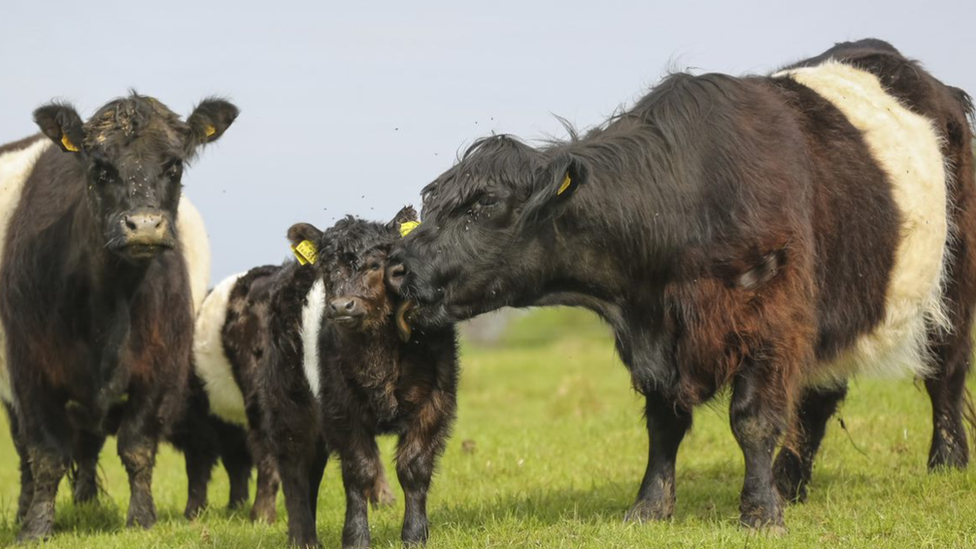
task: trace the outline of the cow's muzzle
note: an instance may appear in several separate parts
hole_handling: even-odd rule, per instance
[[[174,248],[176,244],[174,236],[168,220],[161,212],[152,210],[137,210],[122,215],[119,221],[121,237],[116,240],[115,252],[131,260],[149,260],[163,251]]]

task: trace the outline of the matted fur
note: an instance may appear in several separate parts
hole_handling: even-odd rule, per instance
[[[219,283],[204,300],[196,321],[193,347],[194,363],[197,373],[203,381],[209,400],[211,410],[222,419],[238,424],[245,425],[247,421],[243,396],[233,374],[232,367],[224,348],[222,336],[226,318],[230,294],[238,280],[245,273],[239,273],[226,278]]]

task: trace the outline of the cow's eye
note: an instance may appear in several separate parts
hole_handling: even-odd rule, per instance
[[[494,207],[498,202],[497,198],[493,195],[487,194],[479,198],[477,203],[482,209]]]
[[[96,162],[92,168],[92,173],[97,183],[102,184],[106,184],[112,181],[115,177],[116,172],[113,167],[109,164],[101,162]]]
[[[168,164],[165,170],[166,174],[171,178],[176,179],[182,176],[182,172],[183,166],[181,161],[177,160]]]
[[[368,267],[370,271],[377,271],[381,269],[381,266],[379,262],[374,262],[369,263]]]

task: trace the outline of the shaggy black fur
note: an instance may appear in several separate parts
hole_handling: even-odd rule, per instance
[[[403,342],[399,339],[394,317],[397,301],[386,289],[383,275],[389,250],[398,239],[398,224],[416,218],[411,207],[387,225],[346,218],[324,233],[305,223],[291,227],[288,238],[295,244],[305,239],[318,243],[319,258],[314,267],[293,265],[283,268],[281,280],[272,298],[271,350],[261,390],[289,513],[289,539],[298,546],[316,546],[315,513],[318,487],[328,455],[335,453],[340,457],[346,494],[346,517],[342,540],[345,547],[364,547],[370,544],[366,499],[380,472],[375,436],[386,433],[399,435],[395,469],[407,500],[401,539],[408,544],[427,540],[426,498],[436,460],[443,450],[456,409],[457,360],[454,328],[448,325]],[[311,387],[303,370],[302,308],[316,280],[323,280],[327,304],[318,339],[320,387]]]
[[[774,484],[790,499],[802,499],[826,422],[846,392],[842,382],[826,389],[804,386],[860,335],[872,330],[885,317],[885,296],[899,238],[900,216],[887,176],[873,159],[861,133],[830,103],[789,77],[672,74],[626,111],[582,136],[534,148],[505,134],[478,140],[457,163],[424,189],[424,221],[391,257],[387,280],[417,305],[409,319],[416,331],[438,328],[503,306],[568,305],[593,309],[614,328],[618,352],[631,373],[633,386],[644,395],[650,448],[644,479],[628,519],[665,519],[674,512],[674,458],[696,407],[724,387],[732,387],[731,424],[747,463],[740,518],[749,527],[783,526],[783,515]],[[932,329],[929,342],[936,372],[926,381],[934,412],[929,467],[965,466],[969,458],[961,414],[976,297],[976,186],[973,180],[972,102],[963,91],[944,85],[883,41],[869,40],[839,45],[797,67],[833,58],[875,74],[888,91],[911,109],[928,117],[945,140],[941,148],[949,168],[948,211],[958,236],[945,244],[950,274],[944,298],[954,327],[950,334]],[[773,474],[773,453],[785,432],[786,442]]]

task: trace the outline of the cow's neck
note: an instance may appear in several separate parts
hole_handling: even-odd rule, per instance
[[[84,271],[91,285],[90,290],[93,302],[105,307],[115,308],[121,302],[131,301],[141,285],[151,265],[151,261],[146,262],[132,263],[121,258],[107,249],[102,228],[87,205],[83,203],[76,209],[73,231],[87,240],[86,245],[79,248],[81,252],[76,259],[78,263],[77,267]]]
[[[608,252],[609,248],[598,245],[589,246],[581,240],[560,238],[557,232],[550,268],[551,276],[532,305],[547,306],[556,305],[586,308],[596,313],[610,325],[614,332],[616,346],[622,360],[632,372],[635,387],[643,391],[652,386],[660,387],[669,386],[672,382],[664,355],[665,333],[663,288],[666,282],[667,272],[639,276],[633,272],[633,265],[626,264],[626,259]]]
[[[401,373],[400,346],[395,326],[390,322],[380,329],[367,332],[358,332],[336,329],[336,355],[340,357],[343,374],[363,391],[369,402],[369,406],[378,418],[388,420],[395,416],[398,408],[396,395],[397,383]]]
[[[109,407],[122,398],[129,384],[128,369],[119,366],[128,347],[132,323],[131,309],[135,297],[145,279],[151,263],[129,263],[106,249],[102,231],[87,205],[82,203],[76,212],[73,229],[80,235],[85,235],[88,245],[79,247],[84,250],[76,259],[76,267],[84,273],[88,283],[88,311],[93,339],[90,373],[94,384],[100,388],[91,416],[95,428],[103,420]]]

